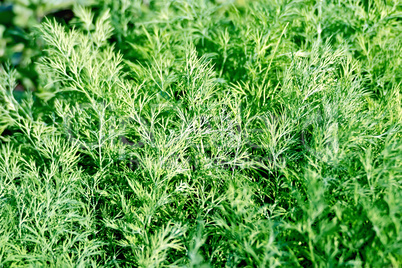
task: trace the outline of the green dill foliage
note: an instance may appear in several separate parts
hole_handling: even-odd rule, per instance
[[[38,74],[35,68],[35,63],[39,57],[43,56],[42,51],[43,47],[36,34],[35,28],[48,17],[53,17],[60,21],[69,21],[74,15],[71,10],[72,6],[78,3],[84,5],[92,4],[93,0],[3,0],[0,4],[0,62],[10,62],[17,72],[16,77],[18,87],[33,90],[37,87]],[[19,95],[23,95],[22,91],[17,91]]]
[[[17,85],[23,77],[7,62],[0,66],[0,267],[366,267],[400,267],[402,260],[402,108],[401,103],[402,7],[398,1],[312,1],[182,0],[178,1],[104,0],[73,6],[74,18],[68,23],[48,17],[35,30],[39,53],[29,66],[38,74],[33,91],[27,90],[20,94]]]

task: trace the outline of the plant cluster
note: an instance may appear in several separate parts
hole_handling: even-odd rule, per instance
[[[37,75],[34,88],[17,98],[14,91],[21,75],[8,63],[3,63],[0,72],[0,266],[93,267],[399,267],[402,262],[402,108],[401,103],[402,7],[398,1],[356,0],[316,1],[260,0],[199,0],[104,0],[86,5],[74,5],[72,19],[68,22],[47,17],[32,32],[39,54],[30,64]]]

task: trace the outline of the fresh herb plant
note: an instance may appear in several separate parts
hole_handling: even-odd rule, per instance
[[[357,0],[315,1],[261,0],[256,1],[188,0],[170,1],[104,0],[87,6],[75,5],[73,19],[68,23],[47,17],[32,33],[43,56],[37,57],[31,64],[38,76],[34,91],[26,90],[21,99],[15,96],[17,73],[8,62],[2,63],[0,74],[0,267],[351,267],[400,267],[402,262],[402,108],[401,103],[402,7],[398,1]]]

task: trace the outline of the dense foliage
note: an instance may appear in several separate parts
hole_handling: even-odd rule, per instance
[[[285,0],[234,1],[213,0],[123,0],[81,1],[72,7],[70,2],[61,8],[58,1],[26,1],[3,4],[1,12],[10,11],[11,19],[0,26],[0,48],[2,63],[0,78],[0,267],[85,267],[89,266],[140,267],[400,267],[402,260],[402,108],[401,104],[402,6],[398,0],[289,1]],[[17,49],[32,51],[16,62],[13,29],[22,29],[21,37],[28,41]],[[19,21],[33,18],[17,15],[22,6],[35,15],[32,23],[18,26]],[[59,11],[70,7],[71,18],[61,18]],[[44,9],[53,2],[53,8]]]

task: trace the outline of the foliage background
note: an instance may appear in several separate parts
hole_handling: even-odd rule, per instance
[[[163,1],[26,1],[3,1],[0,10],[0,101],[0,266],[84,267],[88,266],[137,267],[399,267],[402,261],[401,218],[401,182],[402,176],[401,105],[402,5],[397,1],[364,0],[314,1],[263,0],[257,1],[193,1],[189,0]]]

